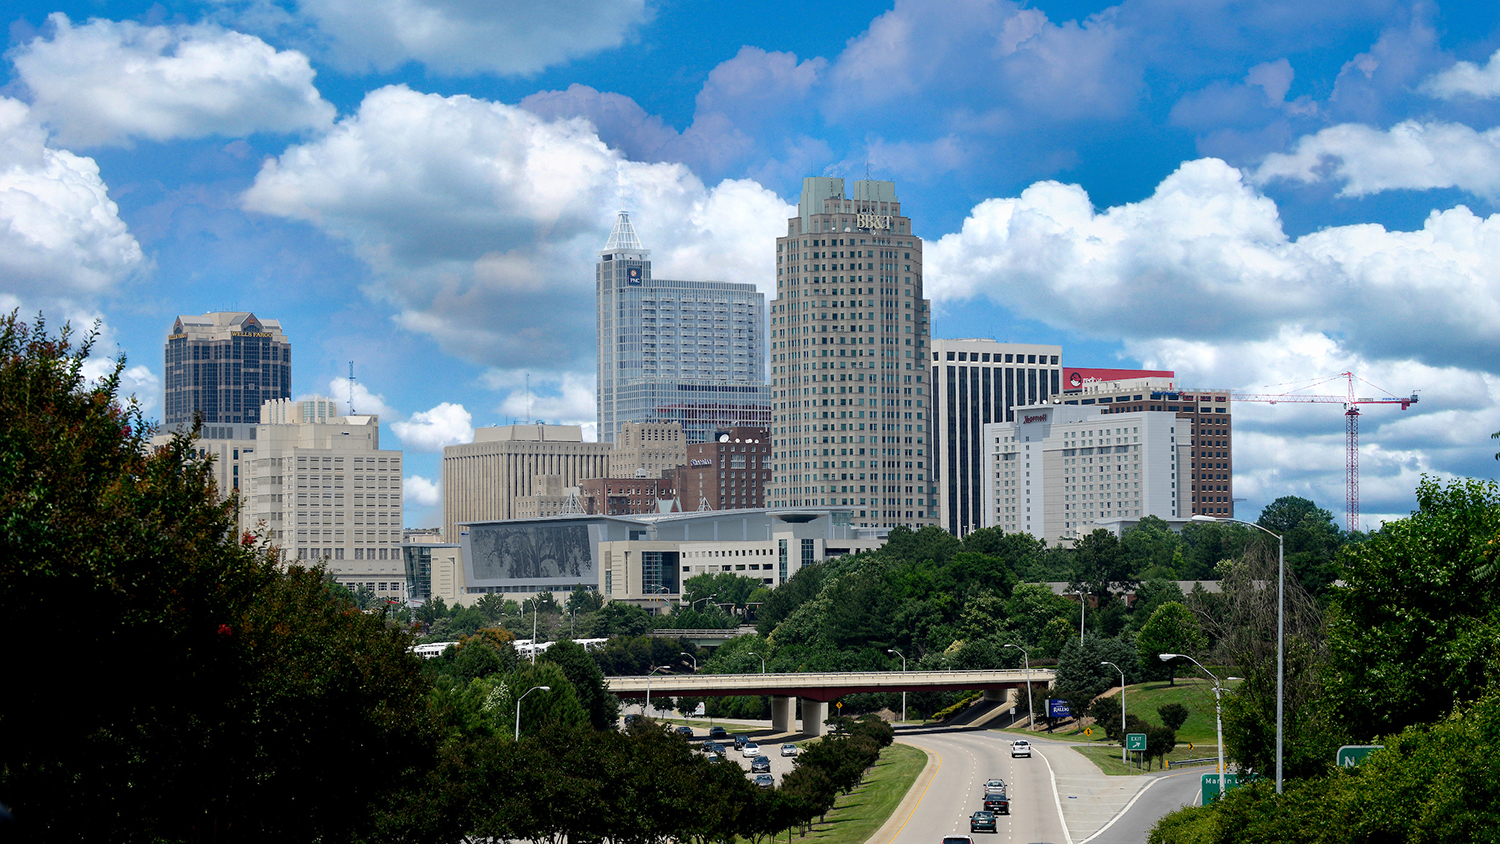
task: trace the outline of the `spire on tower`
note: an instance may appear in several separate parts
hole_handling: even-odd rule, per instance
[[[606,244],[600,254],[624,252],[639,253],[642,258],[649,252],[644,249],[629,219],[628,212],[620,210],[616,221]]]

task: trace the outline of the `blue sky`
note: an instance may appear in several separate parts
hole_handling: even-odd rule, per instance
[[[1362,427],[1362,520],[1367,527],[1410,511],[1420,475],[1493,477],[1500,384],[1500,5],[1473,3],[1014,2],[959,0],[818,5],[629,0],[223,0],[219,2],[13,4],[0,91],[0,306],[83,324],[102,319],[105,345],[129,357],[128,383],[153,417],[160,409],[161,342],[175,314],[234,309],[281,320],[294,342],[294,393],[346,396],[348,361],[355,361],[357,410],[382,413],[384,445],[406,449],[408,525],[436,524],[441,447],[527,413],[549,421],[593,423],[592,263],[618,207],[628,208],[661,276],[753,281],[772,294],[774,241],[807,174],[891,179],[926,249],[935,336],[1062,343],[1066,365],[1176,369],[1183,385],[1279,393],[1352,369],[1377,393],[1422,395],[1412,410],[1370,409]],[[1245,517],[1279,495],[1298,494],[1343,511],[1343,424],[1335,406],[1242,404],[1236,407],[1236,490]],[[1337,379],[1311,392],[1341,394]]]

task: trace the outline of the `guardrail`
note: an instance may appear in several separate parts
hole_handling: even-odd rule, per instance
[[[1218,761],[1217,757],[1200,758],[1181,760],[1166,760],[1166,766],[1168,769],[1176,767],[1189,767],[1203,765],[1213,765],[1217,766]]]

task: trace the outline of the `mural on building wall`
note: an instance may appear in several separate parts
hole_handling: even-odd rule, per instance
[[[569,580],[592,579],[595,575],[588,532],[584,525],[526,525],[522,526],[476,525],[470,527],[468,537],[472,582],[499,581],[534,582],[560,578]]]

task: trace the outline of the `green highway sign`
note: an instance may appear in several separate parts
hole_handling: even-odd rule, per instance
[[[1203,774],[1201,778],[1201,805],[1207,805],[1214,801],[1225,791],[1238,787],[1241,783],[1238,774]],[[1220,786],[1221,776],[1224,788]]]
[[[1147,738],[1146,734],[1138,733],[1131,733],[1126,735],[1126,749],[1129,751],[1136,751],[1145,752],[1147,745]]]
[[[1375,750],[1383,749],[1383,745],[1348,745],[1339,747],[1336,753],[1336,766],[1341,767],[1354,767],[1360,764],[1366,756]]]

